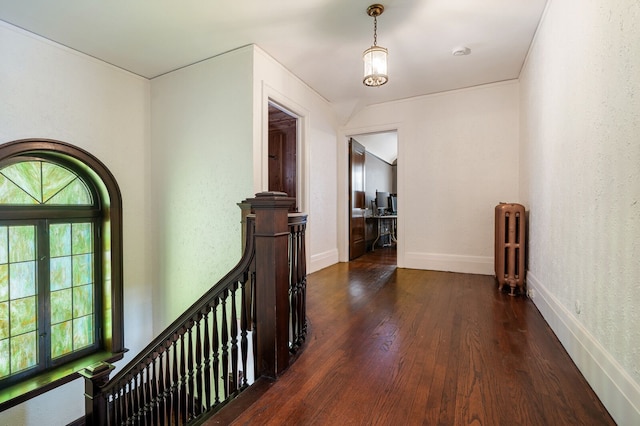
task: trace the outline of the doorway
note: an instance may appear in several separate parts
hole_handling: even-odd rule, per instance
[[[348,245],[349,261],[365,254],[379,253],[383,250],[395,259],[397,251],[397,212],[398,175],[397,170],[398,148],[398,130],[391,130],[372,133],[355,134],[349,138],[348,173],[349,188],[348,195],[348,235]],[[381,207],[381,195],[387,203]]]
[[[296,199],[295,203],[290,209],[291,213],[299,211],[299,206],[297,186],[297,150],[298,118],[290,114],[276,105],[270,102],[268,106],[268,191],[285,192],[288,196]]]

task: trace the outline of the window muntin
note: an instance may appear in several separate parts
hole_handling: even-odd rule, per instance
[[[95,204],[96,198],[82,178],[67,168],[52,162],[28,158],[8,165],[0,169],[0,213],[5,207],[7,220],[0,220],[0,383],[13,382],[58,364],[83,356],[99,347],[100,307],[101,287],[99,277],[101,265],[98,232],[100,228],[100,213]]]
[[[95,308],[94,297],[95,291],[94,271],[95,259],[93,237],[93,222],[79,222],[77,223],[57,223],[49,225],[49,294],[50,308],[51,358],[55,359],[90,346],[95,343],[94,329],[95,317]]]
[[[37,292],[35,273],[36,237],[35,226],[31,225],[23,226],[0,226],[0,355],[0,379],[34,367],[38,365],[37,343],[38,337]]]
[[[0,204],[9,205],[32,205],[36,204],[59,205],[93,205],[93,198],[87,186],[79,176],[62,166],[41,160],[20,161],[0,169]]]

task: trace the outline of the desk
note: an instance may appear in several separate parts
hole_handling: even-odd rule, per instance
[[[372,216],[372,218],[376,220],[377,224],[377,236],[372,245],[372,251],[374,251],[376,244],[381,237],[388,236],[389,240],[388,244],[382,244],[382,247],[389,246],[397,242],[395,233],[397,224],[397,215],[383,215],[381,216]]]

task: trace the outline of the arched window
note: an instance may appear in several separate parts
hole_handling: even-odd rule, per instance
[[[45,140],[23,140],[0,145],[0,388],[17,387],[30,380],[49,388],[75,378],[77,371],[97,361],[120,359],[124,350],[122,314],[122,243],[121,196],[115,179],[102,163],[85,151],[62,142]],[[37,386],[28,396],[23,396],[22,400],[40,393]]]

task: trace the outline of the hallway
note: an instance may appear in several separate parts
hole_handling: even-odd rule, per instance
[[[614,423],[530,300],[498,293],[494,277],[396,268],[392,253],[377,250],[351,262],[337,264],[308,276],[308,318],[310,326],[307,345],[299,358],[277,382],[262,383],[255,392],[240,396],[237,406],[248,406],[254,393],[264,394],[234,420],[234,404],[205,424],[276,425],[562,425],[582,424],[605,425]]]

